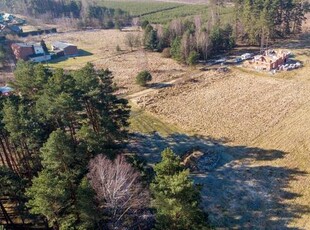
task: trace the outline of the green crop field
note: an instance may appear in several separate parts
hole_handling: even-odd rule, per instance
[[[153,23],[159,24],[163,24],[177,18],[182,18],[191,17],[196,15],[200,15],[201,16],[203,20],[207,20],[209,13],[209,7],[206,5],[183,5],[181,6],[173,9],[146,15],[142,17],[143,19],[148,20]],[[228,21],[231,16],[233,12],[233,8],[229,7],[223,7],[220,12],[222,21],[224,22]]]
[[[207,15],[208,13],[208,6],[206,5],[180,5],[182,6],[176,8],[151,14],[146,15],[141,18],[148,20],[153,23],[166,23],[172,20],[178,18],[182,18],[197,15]]]
[[[103,6],[111,8],[124,10],[133,16],[141,16],[142,19],[148,20],[152,23],[163,24],[177,18],[183,18],[190,17],[196,15],[201,15],[203,19],[207,19],[209,13],[209,8],[207,4],[185,4],[165,2],[152,2],[144,0],[138,1],[125,1],[120,0],[116,1],[102,1],[100,4]],[[225,22],[231,18],[231,14],[233,11],[233,7],[224,7],[219,11],[222,16],[222,20]]]
[[[101,4],[103,6],[116,9],[120,9],[125,11],[129,13],[130,15],[135,16],[139,16],[152,13],[169,10],[169,9],[176,8],[183,6],[183,4],[174,3],[160,2],[139,1],[102,1]]]

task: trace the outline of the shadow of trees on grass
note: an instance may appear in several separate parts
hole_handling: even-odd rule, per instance
[[[278,167],[272,164],[273,160],[284,158],[287,153],[276,150],[266,150],[258,148],[253,148],[245,146],[231,146],[227,145],[227,140],[223,139],[218,140],[210,138],[194,137],[176,133],[166,137],[161,136],[157,133],[149,135],[133,134],[127,148],[129,152],[135,152],[144,157],[150,164],[154,164],[160,160],[160,152],[167,147],[172,148],[176,154],[183,154],[194,148],[198,148],[203,151],[207,151],[211,154],[220,154],[220,161],[214,170],[193,175],[195,182],[203,185],[202,192],[202,202],[205,209],[208,212],[210,221],[216,228],[227,229],[300,229],[288,227],[292,220],[297,218],[302,214],[309,213],[309,207],[294,204],[293,200],[301,195],[294,193],[288,191],[290,182],[305,175],[305,173],[299,170],[286,167]]]

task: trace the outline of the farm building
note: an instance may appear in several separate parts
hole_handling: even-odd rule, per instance
[[[51,59],[51,55],[49,54],[45,54],[44,50],[41,44],[39,43],[13,43],[11,46],[12,49],[15,56],[18,61],[20,59],[25,60],[29,60],[35,62],[39,62],[46,61]]]
[[[268,50],[262,55],[256,55],[253,59],[246,62],[245,65],[247,67],[253,68],[257,70],[265,70],[270,71],[276,69],[277,69],[288,61],[288,58],[290,54],[290,52],[281,50],[282,51]]]
[[[52,49],[58,56],[62,55],[67,56],[74,56],[78,55],[78,51],[77,46],[69,43],[63,42],[61,42],[57,41],[52,44]]]
[[[13,43],[11,46],[12,49],[16,59],[18,60],[20,59],[24,60],[28,60],[30,55],[33,55],[34,53],[33,44],[23,43]]]
[[[13,32],[17,34],[21,33],[22,31],[22,30],[19,26],[15,25],[8,26],[8,28]]]

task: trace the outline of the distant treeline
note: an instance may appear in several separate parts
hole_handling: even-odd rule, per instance
[[[124,24],[127,24],[130,18],[128,13],[120,9],[114,9],[101,6],[97,5],[95,1],[75,0],[0,0],[0,6],[2,2],[2,4],[5,9],[13,13],[20,13],[38,18],[46,19],[48,21],[55,19],[64,18],[68,18],[75,19],[79,21],[77,24],[81,27],[86,26],[90,26],[99,25],[103,27],[109,27],[120,26]]]
[[[303,21],[305,20],[305,13],[309,11],[309,5],[308,1],[296,0],[235,0],[236,14],[236,19],[237,35],[241,37],[246,42],[252,44],[259,44],[263,45],[268,42],[268,39],[281,38],[294,34],[300,33]]]

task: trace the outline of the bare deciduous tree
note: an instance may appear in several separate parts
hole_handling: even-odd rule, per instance
[[[93,188],[97,194],[97,198],[103,209],[109,216],[110,218],[109,228],[114,229],[122,229],[127,221],[127,223],[131,221],[139,222],[139,218],[143,217],[143,215],[149,202],[149,195],[147,189],[143,187],[140,181],[140,174],[126,161],[124,156],[119,156],[113,161],[110,160],[103,155],[99,155],[89,162],[89,172],[88,177]]]
[[[182,21],[179,19],[175,19],[171,21],[169,25],[169,29],[171,34],[172,34],[172,38],[173,37],[181,36],[183,32],[183,28]]]
[[[130,46],[131,51],[133,51],[133,47],[135,46],[136,38],[134,34],[132,33],[128,33],[125,38],[125,43],[129,48]]]

